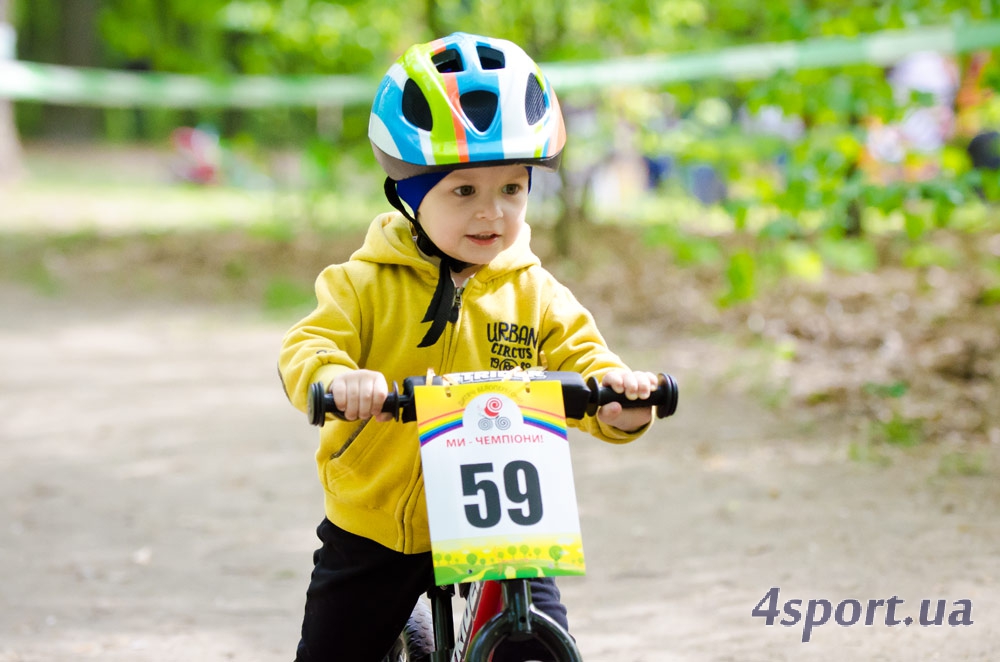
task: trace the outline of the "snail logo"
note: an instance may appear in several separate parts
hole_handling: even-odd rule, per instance
[[[497,394],[485,394],[474,399],[467,408],[465,415],[465,425],[470,426],[483,432],[509,430],[515,423],[519,424],[523,421],[520,410],[515,403],[505,396]]]

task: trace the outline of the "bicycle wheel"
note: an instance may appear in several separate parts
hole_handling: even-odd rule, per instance
[[[384,662],[427,662],[435,649],[432,614],[430,608],[423,600],[419,600],[415,606],[404,628],[383,661]]]

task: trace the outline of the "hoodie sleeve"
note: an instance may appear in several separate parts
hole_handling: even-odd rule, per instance
[[[552,294],[544,315],[545,323],[540,349],[544,354],[548,370],[571,371],[580,373],[585,380],[594,376],[599,382],[608,371],[615,369],[628,369],[624,362],[609,349],[591,314],[566,287],[552,280]],[[615,443],[624,443],[634,440],[647,430],[648,425],[632,432],[626,432],[601,422],[594,416],[585,416],[583,420],[570,423],[604,441]]]
[[[360,327],[361,321],[359,296],[344,265],[332,265],[321,272],[315,283],[317,306],[312,313],[293,326],[284,337],[279,357],[279,373],[288,398],[300,410],[306,411],[308,388],[313,382],[321,381],[327,386],[336,375],[358,368],[358,358],[361,353]]]

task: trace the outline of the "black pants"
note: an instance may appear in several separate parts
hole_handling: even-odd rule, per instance
[[[314,553],[314,569],[307,593],[301,638],[295,662],[380,662],[404,626],[416,602],[433,584],[433,567],[430,553],[408,555],[396,552],[365,538],[350,533],[325,520],[316,529],[323,546]],[[531,580],[533,605],[567,628],[566,610],[560,601],[560,594],[552,578]],[[497,662],[521,660],[551,660],[551,655],[537,642],[505,644],[494,657]]]

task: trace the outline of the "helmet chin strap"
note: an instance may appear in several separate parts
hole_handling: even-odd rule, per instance
[[[458,310],[454,305],[456,288],[451,273],[460,272],[473,265],[450,256],[437,247],[426,233],[417,219],[406,208],[398,194],[395,180],[387,177],[384,184],[385,195],[388,201],[412,223],[417,235],[416,243],[419,249],[426,254],[440,258],[439,276],[435,290],[422,322],[431,322],[431,326],[417,347],[428,347],[434,345],[440,337],[449,322],[457,322]]]

